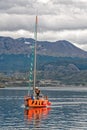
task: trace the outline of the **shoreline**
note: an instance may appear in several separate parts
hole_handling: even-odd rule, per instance
[[[53,90],[51,91],[55,90],[59,91],[57,90],[62,91],[87,91],[87,87],[85,86],[86,87],[78,86],[79,87],[75,86],[70,87],[68,86],[63,86],[65,87],[61,86],[63,87],[38,87],[42,90]],[[6,90],[26,90],[27,92],[28,88],[29,87],[3,87],[5,88],[0,88],[1,91],[2,89],[4,90],[8,89]]]

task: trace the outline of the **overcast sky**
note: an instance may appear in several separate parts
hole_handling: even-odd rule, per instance
[[[25,37],[30,38],[34,38],[34,33],[35,19],[35,15],[39,14],[38,15],[38,40],[56,41],[59,40],[68,40],[79,47],[87,51],[87,0],[0,0],[0,35],[3,36],[9,36],[14,38]]]

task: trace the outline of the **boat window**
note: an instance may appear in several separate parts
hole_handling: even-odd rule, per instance
[[[42,104],[43,106],[43,102],[42,100]]]
[[[32,102],[33,105],[34,101],[34,99]]]
[[[37,105],[37,100],[35,104]]]

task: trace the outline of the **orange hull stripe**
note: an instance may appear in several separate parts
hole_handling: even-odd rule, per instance
[[[30,107],[45,107],[49,105],[49,101],[47,100],[36,100],[28,99],[27,101],[27,106]],[[24,102],[26,103],[26,101]],[[26,105],[26,104],[25,104],[25,105]]]

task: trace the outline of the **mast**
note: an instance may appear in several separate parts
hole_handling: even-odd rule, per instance
[[[37,37],[37,20],[38,20],[36,15],[35,26],[35,37],[34,35],[35,39],[34,52],[34,84],[33,89],[34,95],[35,97],[35,91],[36,79],[36,49]]]

